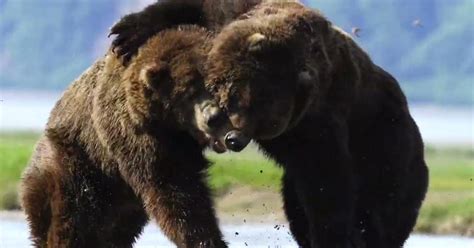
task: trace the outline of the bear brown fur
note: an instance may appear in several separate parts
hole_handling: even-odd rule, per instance
[[[123,67],[121,62],[110,52],[91,67],[67,89],[52,111],[44,134],[38,143],[30,163],[23,175],[21,201],[31,229],[31,239],[36,247],[131,247],[150,217],[156,220],[166,236],[179,247],[226,247],[218,226],[205,178],[208,162],[202,154],[207,144],[206,122],[206,118],[216,113],[217,106],[203,85],[203,67],[210,45],[210,33],[202,28],[186,26],[161,32],[145,43],[128,67]]]
[[[116,53],[127,63],[136,52],[141,45],[150,37],[160,31],[173,26],[185,24],[194,24],[202,26],[212,30],[220,30],[221,27],[243,14],[261,2],[289,2],[297,0],[199,0],[160,0],[139,12],[130,14],[125,16],[111,28],[110,35],[115,34],[117,35],[112,44]]]
[[[223,29],[215,39],[208,59],[206,83],[230,118],[234,127],[257,141],[264,152],[284,168],[283,187],[284,208],[294,237],[301,247],[401,247],[409,235],[414,225],[427,188],[428,176],[423,153],[423,144],[417,127],[410,115],[405,97],[396,80],[389,74],[373,63],[364,51],[345,33],[333,25],[320,14],[290,1],[279,3],[265,3],[255,6]],[[133,45],[127,37],[127,33],[119,32],[115,45],[122,49],[120,55],[133,56]],[[223,27],[222,21],[216,25],[201,21],[200,25]],[[153,12],[134,14],[153,19]],[[154,28],[161,24],[150,23]],[[201,6],[201,13],[207,13]],[[149,26],[140,29],[151,30]]]
[[[415,224],[428,184],[428,174],[423,155],[423,143],[418,129],[409,112],[406,99],[397,82],[392,76],[373,63],[364,51],[346,34],[334,26],[321,15],[298,4],[273,4],[260,4],[244,17],[226,26],[216,37],[208,58],[206,83],[228,115],[235,128],[255,139],[265,153],[284,168],[283,193],[285,209],[293,236],[301,247],[402,247]]]

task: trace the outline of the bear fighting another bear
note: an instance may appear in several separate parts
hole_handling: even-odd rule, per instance
[[[255,140],[266,155],[273,159],[284,168],[283,185],[283,195],[284,207],[293,236],[301,247],[402,247],[415,224],[418,213],[427,188],[428,178],[427,168],[423,158],[423,144],[417,127],[410,115],[405,97],[394,78],[372,62],[363,50],[346,34],[335,28],[321,14],[294,3],[279,4],[265,3],[258,6],[244,17],[224,27],[216,37],[208,57],[206,86],[215,96],[221,108],[225,110],[234,127]]]
[[[198,24],[215,29],[218,34],[208,57],[206,85],[226,112],[235,128],[257,141],[264,152],[284,168],[283,199],[292,234],[301,247],[401,247],[414,226],[428,185],[428,172],[424,161],[423,144],[419,131],[409,112],[406,99],[397,82],[392,76],[373,63],[367,55],[347,34],[336,27],[320,14],[292,1],[265,0],[261,1],[236,1],[214,12],[207,6],[220,6],[227,2],[220,0],[189,0],[176,3],[181,6],[195,6],[200,16]],[[124,18],[110,30],[118,36],[113,44],[125,58],[133,56],[135,37],[129,37],[134,31],[126,27],[132,23],[144,23],[134,30],[142,35],[175,23],[157,21],[157,12],[164,0],[134,15],[135,20]]]
[[[324,248],[343,247],[402,247],[414,225],[428,185],[428,172],[424,161],[423,144],[417,127],[410,115],[405,97],[395,79],[371,61],[365,52],[346,34],[333,25],[322,15],[293,1],[261,0],[250,1],[196,0],[163,0],[140,12],[126,16],[110,30],[117,35],[113,43],[113,49],[122,61],[109,52],[106,59],[98,62],[68,89],[51,114],[46,133],[41,140],[23,181],[23,204],[31,225],[33,239],[37,245],[94,246],[130,246],[150,216],[155,217],[165,234],[180,247],[226,247],[216,221],[208,189],[203,181],[207,162],[201,152],[208,144],[218,151],[242,149],[251,137],[267,155],[284,168],[282,196],[291,231],[299,246]],[[216,36],[196,27],[172,28],[182,24],[195,24],[214,31]]]
[[[209,143],[216,151],[222,151],[222,142],[212,140],[212,136],[221,136],[229,130],[212,128],[213,133],[208,133],[210,124],[225,128],[230,126],[214,100],[204,87],[204,63],[210,48],[211,34],[203,28],[195,26],[184,26],[160,32],[146,42],[126,69],[112,52],[97,62],[69,87],[53,109],[44,135],[39,141],[29,166],[23,174],[21,201],[30,225],[32,240],[37,247],[131,247],[150,217],[154,218],[167,236],[180,247],[226,247],[216,219],[210,194],[205,180],[208,162],[203,155],[203,150]]]

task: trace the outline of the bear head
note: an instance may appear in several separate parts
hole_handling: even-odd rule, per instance
[[[217,152],[224,152],[226,149],[223,138],[230,131],[231,125],[229,120],[225,114],[219,107],[215,99],[204,87],[205,63],[211,42],[211,35],[207,30],[194,26],[181,26],[175,29],[165,30],[153,37],[140,48],[137,55],[126,68],[124,75],[126,86],[127,107],[133,122],[140,128],[147,128],[151,125],[164,125],[188,131],[197,141],[204,145],[209,145]],[[223,137],[219,139],[214,137]]]
[[[255,11],[249,15],[228,25],[221,32],[213,41],[213,46],[208,55],[206,86],[215,96],[220,106],[228,115],[233,127],[244,135],[261,140],[275,138],[297,123],[317,97],[318,89],[318,67],[313,65],[311,55],[313,47],[329,28],[329,22],[317,12],[308,9],[294,2],[293,5],[269,4],[261,6],[259,11]],[[327,62],[323,55],[321,59]]]

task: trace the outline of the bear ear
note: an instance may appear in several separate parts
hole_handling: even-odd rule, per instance
[[[170,73],[169,64],[159,61],[144,64],[140,70],[135,67],[131,67],[131,69],[134,80],[127,81],[127,86],[126,90],[127,98],[127,105],[131,119],[138,129],[142,129],[152,119],[160,118],[159,114],[160,112],[155,109],[161,108],[161,105],[157,104],[162,95],[162,88],[165,88],[171,77]],[[138,71],[138,73],[134,73],[133,71]]]
[[[247,39],[249,51],[252,52],[260,51],[262,48],[264,43],[267,39],[268,38],[264,35],[260,33],[255,33],[251,35],[250,35]]]
[[[140,71],[140,75],[139,76],[140,80],[144,82],[152,88],[157,88],[162,82],[167,81],[169,80],[171,76],[169,66],[168,64],[160,61],[146,66]]]

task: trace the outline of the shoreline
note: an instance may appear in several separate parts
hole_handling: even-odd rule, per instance
[[[297,247],[289,231],[287,223],[259,223],[247,222],[249,223],[231,224],[221,223],[220,226],[224,235],[224,240],[228,241],[229,247]],[[29,241],[27,224],[22,217],[23,215],[17,211],[14,213],[6,213],[0,210],[0,238],[3,248],[30,247],[31,242]],[[474,242],[474,238],[452,235],[429,235],[417,233],[413,233],[404,246],[406,248],[423,248],[427,247],[434,248],[443,248],[447,247],[454,248],[459,248],[470,247]],[[157,225],[150,222],[144,229],[134,246],[137,248],[160,247],[175,247],[161,232]]]

